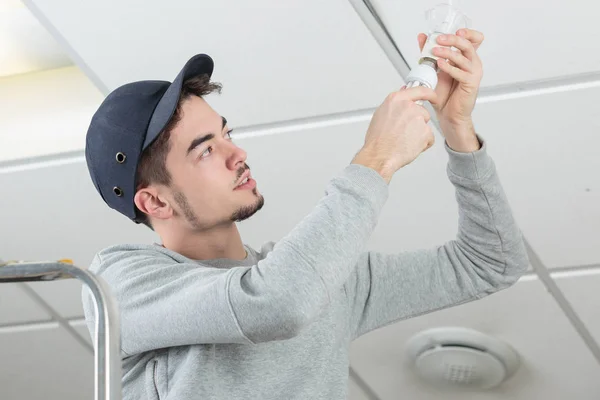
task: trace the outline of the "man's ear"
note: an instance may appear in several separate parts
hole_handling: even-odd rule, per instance
[[[155,219],[169,219],[173,214],[173,210],[169,203],[159,192],[156,187],[150,186],[138,190],[134,197],[134,203],[140,211]]]

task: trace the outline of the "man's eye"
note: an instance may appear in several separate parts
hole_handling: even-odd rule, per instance
[[[232,128],[231,130],[227,131],[225,135],[226,138],[230,140],[232,139],[231,134],[233,130]]]
[[[209,146],[201,155],[201,157],[205,157],[211,154],[209,153],[212,153],[213,149],[213,148]]]

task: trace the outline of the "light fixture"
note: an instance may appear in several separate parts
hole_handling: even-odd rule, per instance
[[[458,327],[443,327],[424,331],[411,338],[407,345],[407,354],[418,376],[431,385],[440,389],[455,389],[484,390],[494,388],[511,377],[519,367],[520,363],[518,354],[510,345],[496,338],[471,329]]]

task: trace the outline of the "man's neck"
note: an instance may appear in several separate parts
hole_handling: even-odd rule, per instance
[[[216,227],[210,230],[199,232],[182,232],[178,234],[161,236],[163,246],[184,256],[196,260],[201,260],[222,259],[241,260],[245,259],[247,255],[235,222],[227,225]]]

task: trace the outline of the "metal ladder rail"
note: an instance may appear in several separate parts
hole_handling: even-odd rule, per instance
[[[95,361],[95,400],[122,400],[122,389],[121,385],[122,371],[120,352],[120,324],[118,308],[105,281],[88,271],[73,265],[69,262],[62,261],[40,262],[13,261],[4,263],[0,262],[0,283],[36,281],[51,281],[63,279],[79,279],[91,292],[94,302],[96,318],[94,355]]]

